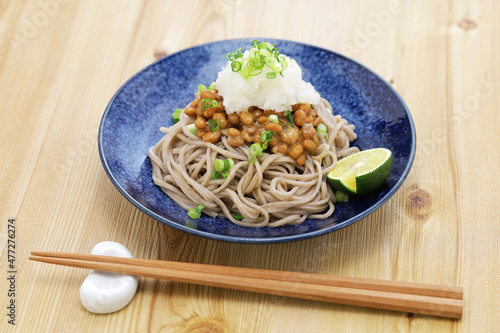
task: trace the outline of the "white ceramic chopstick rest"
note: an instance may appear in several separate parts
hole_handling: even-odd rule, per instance
[[[103,314],[115,312],[125,307],[133,298],[136,292],[138,284],[138,277],[134,276],[114,273],[91,270],[88,276],[84,281],[80,289],[80,300],[85,308],[92,313]],[[133,258],[132,254],[122,245],[118,243],[109,241],[98,243],[91,251],[91,255],[100,255]]]

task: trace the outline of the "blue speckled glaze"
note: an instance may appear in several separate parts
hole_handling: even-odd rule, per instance
[[[204,215],[196,221],[189,219],[187,213],[177,205],[152,182],[152,166],[146,152],[164,135],[158,129],[172,124],[171,116],[175,108],[184,106],[191,100],[200,83],[207,85],[217,79],[217,74],[226,63],[225,54],[241,46],[245,48],[251,45],[251,39],[235,39],[196,46],[165,57],[145,68],[128,80],[113,97],[103,115],[99,133],[99,150],[104,169],[117,189],[134,205],[153,218],[165,224],[194,235],[225,241],[248,243],[274,243],[300,240],[325,234],[345,227],[372,213],[389,199],[400,187],[407,175],[413,162],[416,145],[415,131],[410,112],[401,98],[391,86],[367,68],[337,53],[310,45],[285,40],[265,39],[277,46],[281,52],[295,59],[302,68],[304,80],[309,81],[332,104],[335,114],[340,114],[356,127],[358,138],[353,144],[362,150],[371,148],[384,147],[390,149],[394,156],[394,166],[390,178],[382,188],[365,196],[351,196],[349,202],[336,205],[336,210],[330,218],[322,220],[308,220],[299,225],[273,228],[251,228],[238,226],[223,218],[211,218]]]

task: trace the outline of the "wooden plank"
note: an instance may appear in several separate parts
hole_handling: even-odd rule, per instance
[[[0,196],[1,238],[7,240],[7,217],[16,217],[17,292],[17,328],[21,331],[187,331],[353,331],[490,332],[500,325],[495,309],[499,307],[499,205],[495,202],[500,186],[500,174],[494,169],[500,162],[498,133],[500,100],[500,64],[498,60],[500,25],[494,14],[500,12],[500,4],[495,0],[439,2],[434,1],[310,2],[220,0],[206,1],[44,1],[0,1],[0,128]],[[412,171],[402,188],[385,206],[362,221],[340,231],[314,239],[286,244],[262,245],[231,244],[196,238],[160,224],[135,209],[118,192],[104,174],[97,152],[97,130],[104,109],[115,90],[135,72],[160,57],[200,43],[238,37],[269,37],[297,40],[341,52],[366,65],[393,84],[411,109],[417,129],[418,151]],[[34,250],[88,253],[97,242],[110,239],[126,245],[136,257],[350,276],[464,286],[464,317],[459,321],[365,309],[170,282],[141,279],[138,293],[129,306],[114,314],[98,316],[89,313],[79,304],[78,289],[86,275],[84,271],[29,262],[26,255]],[[7,272],[5,241],[2,245],[2,271]],[[8,291],[7,279],[0,279],[0,292]],[[9,326],[4,318],[0,323],[2,330]]]

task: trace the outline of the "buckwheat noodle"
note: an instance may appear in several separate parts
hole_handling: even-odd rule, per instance
[[[282,154],[271,154],[264,152],[257,162],[249,164],[250,154],[248,145],[234,147],[228,144],[226,135],[221,135],[221,141],[215,144],[204,142],[189,131],[186,126],[194,122],[194,118],[189,117],[182,113],[180,121],[172,127],[159,129],[166,134],[148,153],[153,167],[153,180],[171,199],[185,210],[204,204],[203,213],[213,217],[220,216],[226,217],[236,224],[251,227],[273,227],[289,224],[300,224],[308,218],[323,219],[333,214],[335,197],[326,179],[326,173],[333,169],[339,158],[357,152],[358,148],[350,146],[350,142],[357,138],[353,127],[338,115],[334,116],[331,112],[331,105],[323,98],[319,104],[312,106],[328,128],[328,137],[326,141],[320,136],[320,142],[314,156],[306,154],[306,163],[301,167],[291,158]],[[211,180],[215,158],[230,158],[234,160],[234,165],[226,179]],[[234,218],[234,214],[240,214],[244,217],[241,221]]]

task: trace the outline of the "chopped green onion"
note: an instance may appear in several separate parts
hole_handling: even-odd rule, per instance
[[[321,133],[327,133],[327,126],[325,124],[321,123],[317,126],[316,130]]]
[[[244,60],[240,47],[234,52],[227,53],[226,57],[231,63],[231,68],[233,72],[239,72],[242,77],[248,79],[252,76],[255,76],[263,72],[263,67],[266,66],[273,71],[266,73],[266,78],[270,79],[274,79],[278,73],[283,77],[283,71],[288,67],[284,56],[280,56],[279,49],[272,44],[265,42],[259,42],[255,39],[252,43],[252,48],[248,51],[248,55]]]
[[[215,171],[220,172],[224,171],[224,161],[221,159],[216,159],[214,163],[214,167]]]
[[[270,116],[269,114],[268,121],[274,123],[279,123],[279,120],[277,115],[273,114],[271,114]]]
[[[263,149],[259,143],[255,143],[250,146],[250,153],[253,157],[254,156],[260,157],[262,155],[263,151]]]
[[[201,106],[203,110],[205,110],[211,107],[212,105],[212,100],[208,98],[205,98],[201,100]]]
[[[325,124],[321,123],[316,127],[317,133],[323,136],[326,141],[328,139],[327,126]]]
[[[274,47],[274,45],[267,42],[263,42],[265,41],[259,43],[259,49],[265,49],[269,51],[271,51]]]
[[[273,54],[269,51],[271,50],[265,49],[260,49],[259,54],[262,56],[267,57],[271,57],[272,55]]]
[[[216,159],[214,162],[214,170],[211,175],[211,178],[214,180],[222,178],[227,178],[229,174],[229,172],[232,168],[234,165],[234,161],[231,159]]]
[[[291,111],[290,110],[286,110],[285,114],[286,118],[291,126],[293,127],[294,123],[291,115]]]
[[[270,141],[272,139],[272,135],[276,135],[276,132],[272,131],[264,131],[263,133],[262,131],[261,138],[261,142],[263,142],[263,137],[265,141]]]
[[[226,159],[222,161],[224,162],[224,167],[223,171],[227,171],[231,170],[231,169],[234,165],[234,161],[231,159]]]
[[[242,66],[240,62],[236,61],[234,61],[233,63],[232,61],[231,68],[233,72],[238,72],[241,68]]]
[[[252,67],[256,68],[260,66],[261,65],[261,61],[260,57],[254,57],[249,60],[249,64],[251,68]]]
[[[250,157],[248,164],[251,164],[257,162],[257,161],[256,157],[252,157],[251,159]]]
[[[233,218],[237,220],[242,220],[243,218],[244,217],[240,214],[237,214],[233,215]]]
[[[226,55],[226,58],[230,61],[234,61],[243,56],[241,52],[241,47],[234,52],[236,53],[231,52]]]
[[[218,100],[212,100],[208,98],[205,98],[201,100],[201,106],[203,110],[205,110],[211,107],[218,107],[219,105],[217,101]]]
[[[325,124],[321,123],[316,127],[317,132],[325,138],[325,141],[328,138],[327,127]]]
[[[262,143],[262,149],[267,149],[268,142],[272,140],[274,134],[275,136],[276,134],[276,132],[272,131],[263,131],[260,138],[260,142]]]
[[[196,219],[200,218],[201,214],[201,210],[206,207],[205,206],[200,204],[200,205],[195,208],[190,208],[188,212],[189,217],[193,218],[191,219]]]
[[[216,120],[209,120],[208,123],[209,127],[211,132],[213,132],[217,131],[220,127],[221,124],[219,119],[214,119]]]
[[[282,71],[284,71],[287,67],[288,65],[286,61],[284,60],[280,61],[279,63],[282,67]]]
[[[265,63],[268,67],[272,68],[276,61],[276,59],[272,57],[266,57],[265,59]]]
[[[213,91],[215,88],[215,82],[212,82],[208,88],[205,85],[201,84],[199,85],[198,89],[198,93],[201,94],[201,92],[205,90],[209,90]]]
[[[347,202],[349,197],[349,195],[345,193],[340,191],[336,191],[335,193],[336,201],[339,203]]]
[[[185,127],[194,135],[196,135],[196,128],[194,123],[190,124],[189,124]]]
[[[184,110],[181,108],[179,108],[175,110],[172,116],[173,118],[173,122],[175,123],[179,122],[180,117],[180,113]]]
[[[200,95],[202,91],[207,90],[207,87],[205,86],[206,85],[200,84],[198,88],[198,92]]]
[[[225,171],[221,172],[213,171],[211,175],[211,179],[213,180],[217,180],[223,178],[227,178],[228,174],[229,176],[229,171]]]
[[[214,163],[214,169],[218,172],[228,171],[231,170],[234,165],[234,161],[231,159],[216,159]]]
[[[274,79],[276,77],[276,73],[272,72],[270,72],[266,73],[267,80],[268,79]]]
[[[255,76],[261,73],[262,71],[262,69],[252,69],[249,73],[250,76]]]

